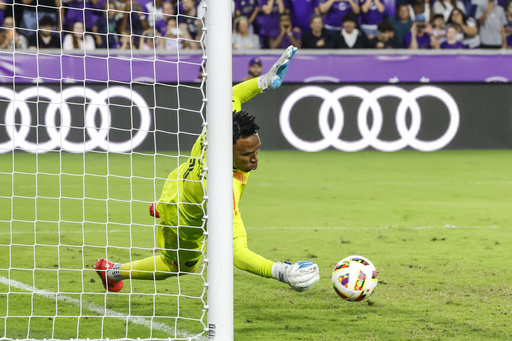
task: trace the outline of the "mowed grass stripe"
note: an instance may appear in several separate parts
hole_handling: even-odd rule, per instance
[[[368,151],[357,153],[330,152],[264,151],[259,154],[260,164],[249,180],[240,205],[252,250],[274,261],[313,259],[320,267],[321,281],[309,291],[298,294],[277,281],[269,280],[235,269],[235,340],[320,340],[481,340],[512,339],[512,305],[510,248],[512,244],[512,217],[510,213],[512,173],[512,151],[444,151],[429,153],[410,151],[387,153]],[[67,290],[102,292],[101,284],[89,282],[97,276],[90,267],[96,258],[106,254],[117,262],[151,256],[154,246],[153,219],[147,213],[147,203],[159,198],[164,178],[177,164],[171,160],[160,160],[155,164],[152,158],[122,155],[100,155],[88,154],[86,166],[82,156],[62,154],[62,158],[48,155],[15,154],[15,163],[0,156],[0,171],[55,172],[56,176],[0,175],[0,196],[35,196],[36,179],[39,195],[58,198],[54,201],[43,199],[37,202],[38,212],[34,213],[34,202],[22,199],[0,199],[0,231],[30,232],[22,234],[0,234],[0,245],[46,243],[47,247],[16,247],[0,246],[0,262],[9,259],[25,270],[10,270],[10,278],[31,284],[35,259],[38,267],[60,270],[60,283],[55,277],[41,276],[34,285],[55,292],[64,282]],[[369,258],[377,267],[380,283],[370,301],[351,305],[339,299],[332,289],[330,276],[334,263],[351,254],[360,254]],[[126,313],[131,309],[142,312],[137,316],[149,316],[155,306],[160,316],[191,316],[202,309],[202,303],[179,296],[179,315],[175,297],[161,303],[165,296],[153,302],[133,294],[129,301],[118,295],[109,295],[108,308]],[[143,292],[155,292],[155,285],[163,295],[194,288],[193,296],[202,289],[202,283],[195,283],[195,277],[184,276],[158,282],[128,281],[124,284]],[[117,320],[104,323],[116,337],[125,335],[126,327]],[[27,327],[10,314],[5,323],[15,326],[6,332]],[[157,181],[132,178],[133,182],[115,176],[129,176],[132,172],[144,178],[158,177]],[[40,223],[60,217],[59,212],[63,215],[59,223]],[[92,202],[84,197],[109,200],[105,203]],[[78,176],[58,175],[60,168]],[[10,300],[10,305],[23,305],[23,301]],[[109,176],[100,178],[90,176],[94,172]],[[177,328],[190,331],[195,329],[177,324]],[[9,223],[11,208],[16,221]],[[77,202],[65,199],[58,196],[75,197]],[[82,279],[72,275],[83,270]],[[0,303],[0,317],[6,311]],[[130,335],[144,335],[138,330]],[[87,299],[100,305],[104,302]],[[0,276],[8,277],[6,269]],[[89,174],[82,175],[84,166]],[[59,178],[63,187],[58,191]]]
[[[175,329],[161,322],[156,322],[141,317],[133,316],[112,310],[100,305],[94,303],[76,299],[71,297],[44,289],[40,289],[18,281],[1,276],[0,277],[0,283],[4,285],[25,291],[53,300],[57,300],[81,307],[106,317],[111,317],[146,327],[147,328],[160,331],[170,336],[176,335],[181,338],[189,338],[194,336],[185,331],[178,330],[175,334]]]

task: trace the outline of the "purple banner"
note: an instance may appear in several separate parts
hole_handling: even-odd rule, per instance
[[[287,77],[287,82],[310,83],[329,82],[336,83],[359,83],[374,82],[378,83],[417,82],[512,82],[512,54],[507,53],[499,54],[470,53],[458,54],[419,54],[415,53],[391,54],[376,53],[364,54],[339,54],[339,50],[332,54],[316,54],[303,50],[298,53],[291,64]],[[16,52],[18,53],[0,53],[0,82],[6,83],[19,82],[38,82],[49,83],[62,81],[67,83],[80,82],[142,82],[183,83],[198,81],[202,54],[183,54],[179,56],[170,54],[112,55],[40,55]],[[276,61],[279,55],[263,50],[261,54],[233,55],[233,81],[236,82],[247,76],[249,60],[257,56],[262,60],[264,73]]]

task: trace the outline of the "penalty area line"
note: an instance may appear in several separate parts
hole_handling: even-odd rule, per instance
[[[33,231],[35,230],[27,231],[15,231],[15,227],[12,232],[0,232],[0,235],[16,235],[20,234],[34,235],[35,233],[40,234],[59,234],[59,233],[63,235],[66,234],[74,234],[95,233],[126,233],[130,231],[129,229],[119,230],[90,230],[62,231]],[[137,231],[151,231],[154,229],[140,229]]]
[[[159,322],[155,322],[145,318],[133,316],[112,310],[100,305],[82,300],[77,299],[50,291],[44,289],[40,289],[18,281],[1,276],[0,277],[0,283],[10,287],[13,287],[25,291],[50,299],[54,299],[78,306],[97,313],[106,317],[114,318],[146,327],[150,329],[159,331],[169,335],[180,337],[189,340],[204,340],[200,338],[185,331],[176,330],[164,323]]]
[[[498,229],[500,226],[457,226],[448,224],[444,226],[406,226],[408,227],[389,225],[391,226],[359,227],[351,227],[347,226],[329,227],[324,226],[322,227],[308,227],[304,226],[292,227],[246,227],[247,230],[369,230],[373,229],[377,230],[392,229],[451,229]]]

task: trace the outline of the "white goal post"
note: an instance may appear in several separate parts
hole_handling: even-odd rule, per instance
[[[208,100],[207,105],[208,149],[208,180],[207,184],[208,202],[208,315],[209,338],[213,340],[233,340],[234,336],[233,297],[233,243],[232,148],[232,88],[231,0],[209,0],[207,12],[207,54],[208,58],[207,71],[208,75],[207,82]]]
[[[206,19],[198,18],[202,27],[193,43],[200,47],[197,52],[156,50],[136,51],[134,47],[124,52],[109,48],[92,52],[81,49],[26,49],[16,46],[0,52],[1,68],[11,70],[12,74],[0,77],[0,339],[61,340],[233,340],[232,155],[232,106],[231,0],[204,0],[198,5],[206,7]],[[123,291],[107,293],[93,267],[98,257],[126,263],[161,254],[157,242],[159,220],[148,215],[148,205],[159,200],[162,188],[170,172],[189,159],[193,144],[206,125],[208,134],[207,222],[208,255],[193,274],[176,273],[174,277],[159,281],[125,280]],[[207,72],[196,83],[179,83],[180,74],[184,69]],[[177,83],[158,80],[163,72],[175,72]],[[20,32],[38,34],[40,28],[26,29],[15,21],[13,26]],[[153,37],[154,41],[164,39],[176,45],[177,38]],[[53,30],[54,35],[72,35],[70,31],[57,31],[56,25]],[[130,33],[128,39],[141,39],[143,35]],[[188,16],[179,10],[179,2],[175,18]],[[69,10],[68,3],[63,1],[60,9]],[[129,15],[139,15],[138,9],[132,9]],[[98,9],[106,16],[108,9]],[[22,65],[31,66],[26,73]],[[93,33],[87,28],[84,36]]]

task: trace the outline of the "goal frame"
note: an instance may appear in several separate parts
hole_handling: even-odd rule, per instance
[[[232,157],[232,54],[231,37],[232,33],[231,0],[208,0],[206,21],[207,25],[206,47],[207,51],[207,103],[206,107],[207,117],[207,157],[208,161],[207,176],[207,194],[208,230],[207,269],[208,283],[207,300],[208,308],[207,319],[209,340],[234,340],[233,277],[233,234]]]

